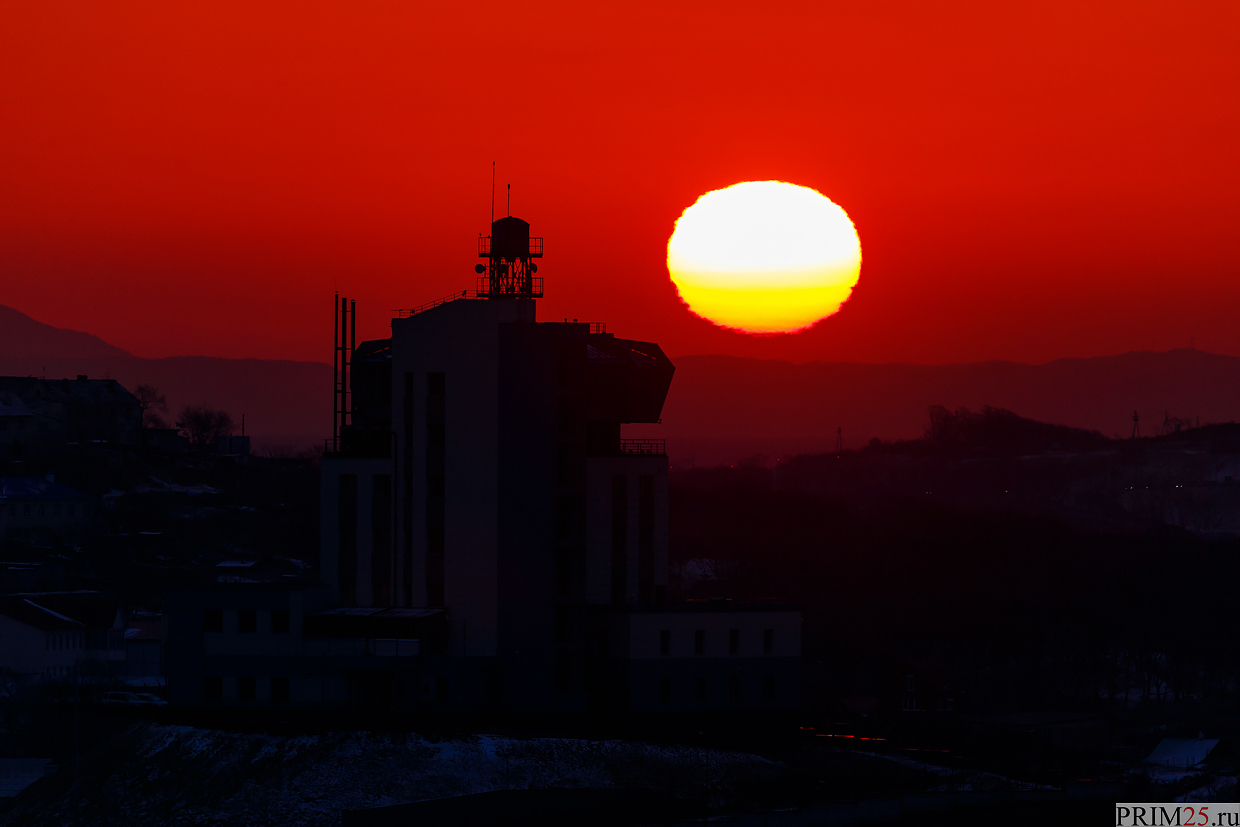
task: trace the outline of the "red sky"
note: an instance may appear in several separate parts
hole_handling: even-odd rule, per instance
[[[329,360],[331,291],[358,298],[362,333],[383,336],[390,313],[473,285],[476,237],[489,220],[491,160],[498,161],[501,215],[505,183],[513,183],[513,211],[547,239],[541,317],[607,321],[614,332],[661,342],[671,354],[722,353],[806,360],[945,362],[1002,359],[1025,361],[1188,346],[1240,355],[1240,3],[1222,2],[981,2],[645,3],[299,3],[5,3],[0,12],[0,301],[55,325],[87,330],[143,356],[190,354]],[[859,229],[864,257],[860,286],[840,314],[796,336],[753,337],[717,329],[685,311],[666,276],[665,245],[676,217],[703,192],[743,180],[775,178],[815,187],[846,208]]]

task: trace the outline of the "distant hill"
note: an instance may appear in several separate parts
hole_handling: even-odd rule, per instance
[[[82,374],[97,378],[114,378],[130,390],[144,382],[155,386],[166,395],[170,411],[165,417],[171,422],[183,405],[206,402],[230,412],[239,424],[244,413],[247,433],[254,436],[258,444],[281,444],[298,449],[320,443],[331,431],[331,366],[322,363],[190,356],[153,359],[139,358],[92,335],[48,326],[8,307],[0,306],[0,375],[30,375],[63,378]]]
[[[1132,432],[1132,410],[1139,410],[1142,435],[1154,434],[1167,415],[1204,423],[1240,420],[1240,358],[1183,349],[1161,353],[1136,352],[1104,357],[1063,359],[1040,365],[999,362],[941,365],[782,362],[709,355],[675,357],[676,372],[660,426],[626,426],[626,435],[666,437],[674,464],[729,464],[757,454],[770,462],[794,453],[829,451],[835,447],[836,429],[841,428],[845,447],[860,447],[875,437],[885,440],[919,438],[929,424],[929,407],[1003,408],[1029,419],[1125,437]],[[259,439],[307,446],[327,436],[330,426],[331,367],[324,363],[205,357],[138,358],[89,334],[46,326],[12,309],[0,306],[0,374],[68,376],[110,376],[130,388],[146,381],[166,393],[173,415],[182,405],[207,401],[247,420],[247,432]]]
[[[941,365],[829,363],[817,362],[804,364],[708,355],[674,358],[677,369],[660,426],[630,427],[625,433],[667,437],[674,465],[732,463],[759,454],[771,462],[794,453],[833,450],[840,427],[845,448],[858,448],[873,438],[906,439],[922,436],[929,424],[929,406],[981,410],[985,405],[1010,410],[1025,418],[1099,432],[1109,437],[1131,435],[1133,410],[1139,411],[1142,435],[1154,435],[1167,415],[1204,423],[1240,420],[1240,358],[1184,349],[1165,352],[1136,352],[1104,357],[1063,359],[1040,365],[999,362]]]
[[[0,360],[23,359],[134,358],[132,354],[88,333],[58,328],[39,322],[15,309],[0,304]]]

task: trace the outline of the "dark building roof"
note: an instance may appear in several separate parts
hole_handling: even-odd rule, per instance
[[[125,641],[158,641],[162,639],[162,620],[149,620],[130,621],[125,631]]]
[[[49,500],[53,499],[66,500],[76,500],[91,499],[88,495],[66,486],[39,478],[23,477],[0,477],[0,500]]]
[[[0,391],[0,416],[8,417],[13,416],[33,416],[33,414],[29,409],[21,398],[17,394],[7,391]]]
[[[112,629],[117,622],[120,605],[118,599],[102,593],[90,591],[65,591],[21,594],[13,595],[12,599],[21,599],[50,613],[70,619],[89,629],[98,630]]]
[[[711,613],[734,612],[800,612],[800,605],[796,602],[776,599],[740,601],[728,599],[689,599],[689,600],[650,604],[608,605],[601,607],[606,611],[636,614],[645,613]]]
[[[38,604],[27,598],[12,596],[2,596],[0,600],[0,614],[43,631],[61,631],[84,630],[86,625]]]

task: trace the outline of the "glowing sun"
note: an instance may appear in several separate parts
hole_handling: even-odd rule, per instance
[[[757,333],[794,332],[838,311],[858,281],[861,261],[860,243],[854,226],[843,209],[813,189],[778,181],[744,182],[703,195],[679,217],[668,245],[668,269],[681,297],[693,312],[721,326]]]

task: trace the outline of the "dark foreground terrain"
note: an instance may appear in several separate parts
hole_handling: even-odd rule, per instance
[[[644,742],[619,731],[507,730],[493,724],[428,728],[415,721],[309,727],[303,722],[213,722],[104,714],[89,692],[81,704],[66,686],[30,694],[0,681],[0,741],[6,758],[51,757],[54,770],[2,809],[0,824],[339,824],[342,812],[498,790],[631,790],[662,797],[645,824],[722,815],[772,819],[848,806],[899,819],[909,801],[952,807],[969,796],[951,823],[985,823],[982,813],[1023,814],[1060,822],[1097,805],[1054,798],[1071,795],[1132,800],[1234,800],[1240,725],[1240,627],[1233,594],[1240,579],[1240,435],[1235,426],[1184,427],[1156,438],[1129,441],[1020,419],[1003,411],[939,411],[921,439],[761,465],[673,471],[671,486],[672,599],[795,599],[803,608],[804,728],[740,742],[722,725]],[[309,459],[252,458],[249,462],[189,454],[172,457],[81,457],[44,470],[102,499],[104,515],[93,531],[58,546],[10,543],[6,556],[39,564],[39,589],[97,589],[118,595],[130,616],[158,613],[168,584],[231,578],[314,579],[317,562],[317,466]],[[1142,764],[1163,738],[1221,739],[1204,765],[1170,774]],[[918,810],[914,823],[946,823],[947,815]]]

